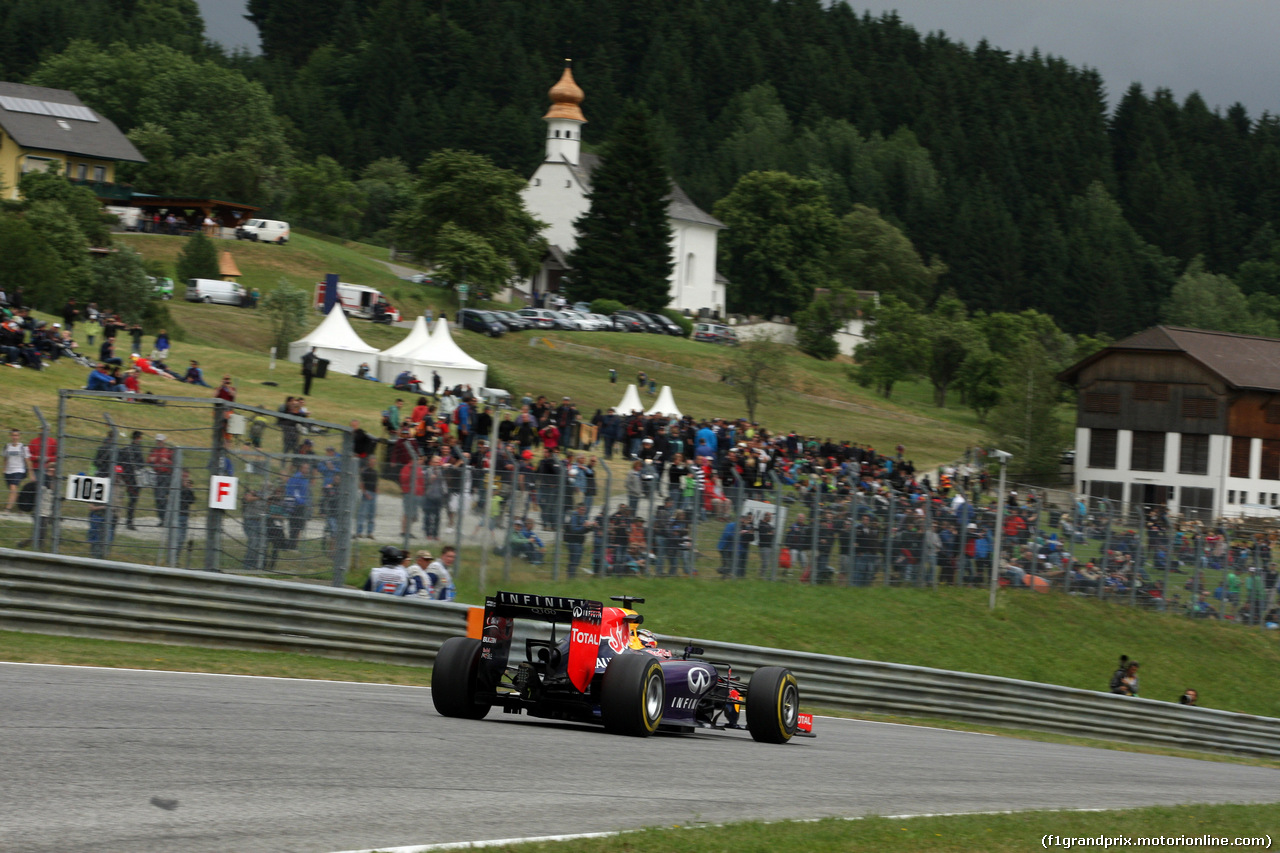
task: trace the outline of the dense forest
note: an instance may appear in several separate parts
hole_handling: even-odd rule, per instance
[[[1098,73],[1050,55],[1011,55],[985,43],[967,47],[938,34],[922,34],[892,15],[873,17],[818,0],[249,0],[250,15],[262,35],[263,56],[227,55],[204,42],[192,0],[11,0],[0,9],[0,77],[69,87],[122,125],[154,162],[133,177],[140,190],[182,181],[190,191],[222,189],[337,230],[368,235],[385,226],[416,166],[439,148],[469,149],[527,176],[541,156],[546,93],[567,56],[584,91],[588,146],[605,142],[631,101],[647,107],[673,177],[708,211],[752,171],[780,171],[818,182],[836,217],[871,208],[903,231],[926,261],[944,264],[933,299],[952,291],[972,311],[1039,309],[1072,332],[1124,335],[1169,315],[1175,283],[1190,268],[1201,279],[1238,288],[1243,314],[1223,323],[1245,324],[1261,310],[1275,314],[1280,285],[1280,120],[1235,106],[1214,112],[1195,94],[1178,103],[1167,90],[1132,87],[1111,111]],[[186,97],[216,120],[186,135],[156,107],[180,111]],[[146,79],[127,92],[129,75],[172,77],[162,94]],[[1178,304],[1193,312],[1203,291],[1192,288]]]

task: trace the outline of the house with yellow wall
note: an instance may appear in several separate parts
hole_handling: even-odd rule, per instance
[[[120,162],[147,162],[132,142],[109,120],[82,104],[77,96],[69,91],[0,81],[0,197],[17,199],[21,174],[37,169],[55,169],[73,182],[89,186],[105,203],[127,200],[131,194],[130,188],[115,183],[116,165]]]

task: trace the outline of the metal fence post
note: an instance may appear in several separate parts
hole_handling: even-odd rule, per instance
[[[346,431],[343,435],[342,460],[339,475],[338,518],[333,521],[332,528],[335,532],[332,586],[343,587],[354,553],[352,530],[359,494],[360,461],[354,452],[354,434]]]
[[[116,477],[119,455],[119,442],[120,436],[114,422],[108,413],[103,412],[103,417],[110,429],[111,441],[107,475],[110,484],[109,495],[105,510],[105,522],[100,534],[101,539],[99,544],[103,559],[110,559],[112,547],[114,543],[115,517],[115,504],[117,497],[117,479],[123,483],[123,478]]]
[[[51,548],[52,554],[60,554],[62,526],[62,493],[58,486],[62,473],[66,451],[66,408],[68,389],[62,389],[59,393],[58,426],[57,431],[58,437],[52,479],[48,486],[53,489],[53,531]],[[45,458],[44,465],[48,467],[47,448],[42,447],[42,454]]]
[[[1101,570],[1097,588],[1097,594],[1100,599],[1103,594],[1107,577],[1109,573],[1111,530],[1111,511],[1110,500],[1105,498],[1099,498],[1104,508],[1104,545],[1101,557]]]
[[[49,435],[49,425],[38,406],[33,406],[33,411],[41,425],[38,454],[36,459],[37,473],[35,480],[35,506],[33,514],[33,529],[31,543],[32,550],[42,550],[45,533],[44,509],[45,495],[50,486],[48,482],[52,460],[49,460],[47,451]]]
[[[460,467],[458,505],[454,535],[454,545],[456,552],[460,554],[463,540],[463,529],[467,516],[468,505],[472,488],[472,467],[467,460]],[[452,499],[450,495],[446,500]]]
[[[566,476],[566,467],[561,459],[557,459],[555,469],[555,477],[554,502],[552,512],[550,516],[551,522],[550,529],[556,535],[552,550],[551,569],[551,581],[559,581],[559,564],[562,548],[562,541]],[[543,507],[544,517],[548,516]]]
[[[603,497],[599,507],[599,513],[596,518],[596,532],[592,539],[593,550],[592,559],[598,576],[603,577],[607,572],[608,566],[607,551],[608,543],[607,539],[610,502],[612,494],[612,472],[607,466],[599,466],[604,470],[606,479]],[[599,497],[599,490],[597,486],[597,497]],[[593,511],[597,508],[593,506]]]
[[[209,507],[206,511],[206,544],[204,558],[204,571],[220,571],[222,522],[225,511]],[[209,463],[210,475],[221,475],[224,455],[225,426],[224,421],[227,412],[224,399],[218,398],[213,402],[212,450]]]
[[[183,448],[177,446],[174,450],[174,460],[169,475],[169,483],[166,498],[165,519],[167,527],[166,534],[166,552],[168,565],[172,567],[178,567],[178,554],[184,543],[177,541],[177,523],[181,485],[181,479]]]
[[[888,497],[885,538],[885,553],[884,564],[885,574],[884,587],[890,587],[892,581],[894,534],[894,529],[896,512],[895,507],[896,496],[892,486],[887,486]]]

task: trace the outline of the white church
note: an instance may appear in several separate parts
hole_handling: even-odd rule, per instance
[[[576,245],[577,233],[573,223],[588,212],[592,170],[600,163],[600,156],[581,152],[581,132],[586,120],[580,107],[584,94],[567,66],[561,78],[549,91],[551,106],[544,118],[547,124],[546,156],[523,191],[525,205],[531,214],[550,225],[544,232],[550,250],[532,279],[522,283],[526,296],[537,299],[560,292],[561,277],[569,269],[566,258]],[[726,279],[716,272],[718,232],[727,226],[698,207],[674,181],[667,199],[672,236],[671,249],[674,264],[670,282],[670,307],[687,314],[725,316]]]

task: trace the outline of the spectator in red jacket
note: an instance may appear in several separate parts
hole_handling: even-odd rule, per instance
[[[422,465],[413,460],[401,467],[399,478],[402,491],[402,500],[403,510],[401,535],[406,537],[417,517],[418,509],[422,504],[425,491],[425,473]]]

